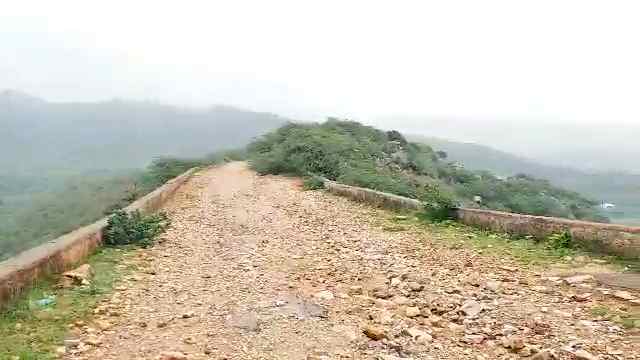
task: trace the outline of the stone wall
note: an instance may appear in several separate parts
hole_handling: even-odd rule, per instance
[[[91,255],[102,242],[102,230],[107,226],[107,217],[94,223],[76,230],[49,242],[26,251],[12,258],[0,263],[0,308],[6,305],[14,298],[30,287],[37,279],[49,274],[59,273],[74,267]],[[169,181],[164,185],[129,205],[125,210],[130,211],[139,210],[144,213],[149,213],[157,210],[189,179],[196,169],[192,169]]]
[[[417,200],[364,188],[356,187],[337,183],[326,179],[324,183],[326,189],[330,192],[338,195],[347,197],[354,200],[367,203],[379,207],[391,209],[404,209],[417,210],[422,209],[422,204]]]
[[[573,240],[580,243],[582,247],[598,252],[617,255],[629,258],[640,258],[640,227],[630,227],[621,225],[596,223],[570,220],[566,219],[518,214],[481,209],[460,208],[455,210],[455,215],[458,221],[462,223],[501,233],[509,233],[525,236],[530,235],[537,239],[543,239],[553,234],[568,232],[572,235]],[[423,205],[417,200],[372,190],[337,183],[325,179],[325,188],[332,193],[383,208],[398,209],[421,210]]]
[[[529,235],[539,239],[544,239],[550,235],[565,232],[569,232],[574,240],[580,243],[584,247],[592,251],[617,255],[632,258],[640,258],[640,227],[630,227],[622,225],[596,223],[549,217],[527,215],[479,209],[460,208],[456,210],[457,220],[465,224],[471,225],[498,232],[510,233],[524,236]]]

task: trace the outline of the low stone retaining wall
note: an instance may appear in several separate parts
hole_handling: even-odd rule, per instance
[[[544,239],[550,235],[569,231],[573,240],[580,243],[580,245],[592,251],[617,255],[629,258],[640,258],[640,227],[631,227],[622,225],[597,223],[572,220],[560,218],[526,215],[481,209],[460,208],[455,211],[458,221],[467,224],[498,232],[510,233],[524,236],[528,235],[538,239]]]
[[[76,230],[49,242],[21,253],[14,257],[0,263],[0,308],[4,307],[13,299],[27,289],[40,278],[46,275],[58,273],[71,269],[93,253],[102,242],[102,230],[107,226],[107,217],[94,223]],[[158,210],[175,193],[177,189],[185,183],[197,169],[192,169],[169,181],[162,186],[131,204],[125,210],[130,211],[138,210],[144,213],[150,213]]]
[[[332,193],[350,198],[354,200],[364,202],[379,207],[393,209],[404,209],[417,210],[422,209],[422,205],[420,201],[396,195],[363,188],[345,185],[329,180],[325,180],[324,185],[327,190]]]
[[[596,223],[549,217],[527,215],[481,209],[460,208],[455,210],[455,216],[459,222],[497,232],[515,234],[525,236],[529,235],[537,239],[543,239],[553,234],[568,232],[572,235],[573,240],[585,248],[597,252],[617,255],[629,258],[640,258],[640,227],[630,227],[622,225]],[[417,200],[364,188],[356,187],[325,180],[325,188],[332,193],[383,208],[398,209],[421,210],[423,205]]]

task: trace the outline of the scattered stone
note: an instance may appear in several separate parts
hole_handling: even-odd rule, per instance
[[[332,292],[327,290],[323,290],[315,294],[315,296],[318,300],[325,301],[329,301],[334,299],[334,296]]]
[[[628,300],[626,301],[634,300],[637,298],[630,293],[626,291],[619,290],[614,292],[612,294],[613,298],[614,297],[621,300]]]
[[[195,312],[193,311],[189,311],[189,312],[182,314],[182,318],[185,319],[191,318],[195,316]]]
[[[392,299],[392,300],[395,304],[400,306],[405,305],[412,303],[412,300],[404,296],[397,296]]]
[[[467,300],[466,302],[461,305],[460,311],[469,317],[474,317],[478,315],[482,310],[482,304],[474,300]]]
[[[531,289],[534,291],[547,294],[551,292],[551,291],[548,287],[544,286],[533,286]]]
[[[390,311],[383,310],[378,313],[377,318],[377,322],[380,324],[385,325],[389,325],[393,323],[393,315]]]
[[[598,358],[585,350],[576,350],[578,351],[574,352],[574,356],[576,360],[597,360]]]
[[[501,266],[500,269],[511,272],[514,272],[518,270],[518,268],[517,267],[509,266]]]
[[[432,326],[441,328],[445,327],[446,323],[446,320],[438,316],[432,315],[431,315],[428,320],[429,324],[433,325]]]
[[[90,280],[93,275],[93,270],[89,264],[83,264],[77,268],[63,273],[61,281],[59,286],[63,288],[68,288],[79,285],[90,285]]]
[[[408,317],[415,317],[420,315],[421,313],[420,309],[417,307],[407,307],[405,310],[405,315]]]
[[[253,332],[259,332],[259,324],[256,312],[248,312],[246,313],[235,313],[228,316],[228,322],[233,326],[240,329]]]
[[[180,352],[162,352],[158,359],[161,360],[187,360],[188,358],[186,355]]]
[[[471,344],[480,344],[485,340],[485,336],[481,334],[473,334],[469,335],[465,335],[464,339],[462,340],[466,343]]]
[[[575,301],[582,302],[588,301],[591,298],[592,294],[593,293],[583,293],[579,294],[575,294],[570,297]]]
[[[348,294],[351,295],[362,295],[363,293],[363,287],[361,286],[351,286],[349,289]]]
[[[363,332],[364,334],[371,339],[374,340],[378,341],[383,339],[387,337],[386,336],[385,329],[369,325],[371,326],[364,327]]]
[[[558,358],[557,354],[552,350],[548,349],[547,350],[543,350],[536,354],[530,359],[534,360],[551,360],[558,359]]]
[[[513,335],[513,334],[517,333],[518,330],[519,329],[511,325],[507,324],[506,326],[505,324],[502,330],[502,335],[507,336]]]
[[[516,336],[507,336],[502,339],[502,345],[506,348],[510,349],[517,352],[525,347],[524,339],[522,337]]]
[[[376,299],[375,302],[374,302],[377,307],[389,309],[394,308],[397,306],[395,302],[388,300],[380,299]]]
[[[387,299],[392,297],[394,295],[386,289],[384,288],[377,288],[373,290],[372,294],[375,298],[382,299]]]
[[[415,327],[413,327],[402,330],[401,334],[407,336],[411,337],[416,343],[421,344],[427,344],[431,342],[432,342],[432,336],[428,333]]]
[[[582,275],[577,275],[569,277],[563,279],[567,284],[572,285],[591,281],[595,280],[593,276],[589,274],[586,274]]]
[[[400,285],[402,281],[401,280],[399,277],[395,277],[391,279],[390,286],[392,287],[396,287]]]
[[[330,360],[332,359],[330,354],[328,352],[324,351],[314,351],[314,352],[308,355],[307,354],[306,360]]]
[[[524,346],[526,347],[522,349],[517,353],[522,357],[529,357],[538,351],[534,350],[534,348],[528,346]]]
[[[68,340],[64,340],[63,345],[68,349],[74,349],[78,347],[80,345],[81,341],[77,339],[66,339]]]
[[[497,292],[500,288],[501,286],[501,282],[495,281],[487,281],[484,286],[487,289],[493,292]]]
[[[102,341],[98,338],[94,336],[90,336],[83,342],[85,343],[92,346],[97,347],[101,345]]]
[[[64,346],[59,346],[61,347],[56,347],[56,348],[55,352],[57,356],[61,357],[65,355],[66,353],[66,347]]]
[[[111,323],[105,320],[97,320],[96,319],[95,324],[100,330],[105,330],[109,329],[112,325]]]
[[[421,291],[424,289],[424,285],[420,284],[416,282],[409,282],[407,285],[411,291]]]

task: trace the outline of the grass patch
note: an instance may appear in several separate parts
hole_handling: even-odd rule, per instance
[[[590,309],[591,314],[595,316],[601,317],[607,320],[612,321],[627,329],[640,328],[640,310],[632,311],[631,312],[616,310],[600,305],[601,306],[596,306]]]
[[[394,228],[401,224],[408,229],[412,227],[416,230],[421,232],[428,231],[433,239],[447,246],[462,247],[469,247],[480,251],[485,255],[501,258],[507,256],[515,259],[525,265],[547,265],[553,263],[563,263],[569,258],[575,258],[580,256],[593,257],[593,254],[582,250],[574,244],[568,245],[566,236],[562,234],[555,236],[549,241],[537,241],[531,237],[496,233],[469,226],[450,220],[433,223],[429,217],[423,213],[416,213],[412,214],[402,213],[400,221],[397,214],[393,214],[391,218],[384,221],[381,225],[386,232],[390,228]],[[604,257],[611,263],[615,264],[615,257]]]
[[[116,266],[134,254],[131,247],[116,248],[104,247],[86,261],[92,266],[95,274],[90,285],[77,287],[69,289],[55,289],[55,277],[39,281],[29,292],[0,314],[0,359],[15,359],[27,360],[34,359],[55,359],[55,348],[62,345],[69,324],[75,321],[89,318],[92,314],[92,310],[100,300],[104,298],[112,289],[115,282],[124,275],[131,271],[132,267],[122,267]],[[46,306],[37,305],[37,301],[48,297],[55,297],[55,302]]]

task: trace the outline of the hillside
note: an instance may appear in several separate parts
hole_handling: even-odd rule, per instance
[[[145,166],[155,156],[197,157],[216,150],[243,146],[256,136],[283,124],[287,120],[272,114],[252,112],[229,107],[218,106],[206,109],[188,109],[153,103],[116,100],[96,103],[52,103],[13,91],[0,92],[0,174],[11,174],[36,171],[40,172],[44,169],[96,169],[139,168]]]
[[[285,173],[307,176],[317,175],[348,184],[370,188],[424,200],[428,203],[456,203],[466,206],[478,206],[474,200],[478,195],[482,199],[480,207],[526,214],[554,216],[595,221],[609,221],[595,209],[596,202],[577,193],[553,185],[547,181],[524,175],[501,178],[487,171],[472,171],[449,161],[445,152],[438,151],[427,145],[409,142],[397,131],[386,132],[354,122],[332,119],[320,124],[288,124],[260,138],[248,146],[251,166],[260,173],[280,174]]]
[[[197,161],[158,160],[145,170],[154,158],[165,157],[197,158],[232,147],[243,147],[255,137],[282,124],[286,120],[272,114],[251,112],[228,107],[217,107],[200,110],[186,109],[151,103],[112,101],[100,103],[51,103],[33,96],[13,91],[0,92],[0,260],[100,218],[107,212],[151,190],[162,182],[200,161],[212,162],[219,161],[219,156],[209,156]]]
[[[415,136],[408,136],[413,141],[424,143],[447,152],[449,159],[462,163],[465,167],[475,170],[482,170],[486,169],[502,176],[511,176],[519,173],[523,173],[550,180],[554,184],[580,192],[600,202],[616,203],[616,209],[608,210],[607,214],[614,222],[631,225],[640,225],[640,175],[622,172],[606,172],[584,171],[572,168],[548,165],[495,149],[484,145],[451,141],[433,137]]]

